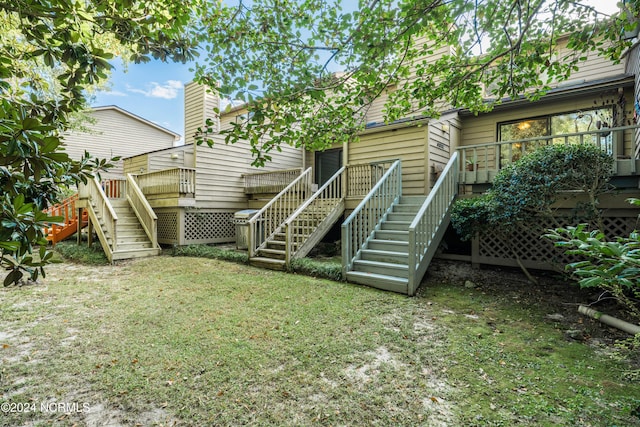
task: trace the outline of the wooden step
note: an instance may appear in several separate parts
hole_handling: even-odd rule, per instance
[[[118,250],[128,251],[130,250],[134,250],[151,249],[152,247],[152,243],[148,241],[144,242],[130,242],[118,243],[117,246]]]
[[[346,273],[346,278],[348,282],[360,284],[380,289],[404,294],[408,294],[408,279],[399,277],[385,275],[359,271],[350,271]]]
[[[371,261],[360,259],[353,261],[353,270],[367,272],[377,274],[386,275],[404,278],[408,278],[408,265]]]
[[[407,265],[408,263],[408,252],[401,252],[381,250],[369,249],[363,249],[361,252],[361,258],[362,260],[386,263],[400,264]]]
[[[266,248],[268,249],[260,249],[258,252],[258,256],[268,258],[279,260],[284,260],[286,255],[286,251],[284,250],[276,249],[272,249]]]
[[[421,206],[426,200],[427,196],[401,196],[400,199],[399,204],[415,205],[419,205]]]
[[[422,205],[401,204],[397,204],[393,206],[393,212],[402,213],[411,213],[416,214],[419,210],[421,206]]]
[[[144,249],[119,249],[113,253],[113,260],[117,260],[137,258],[154,256],[158,256],[161,252],[161,248],[148,248]]]
[[[265,268],[273,270],[281,270],[279,271],[285,270],[285,264],[283,260],[275,260],[270,258],[260,257],[254,257],[249,259],[249,264],[256,267]]]
[[[389,230],[404,231],[408,231],[409,227],[411,223],[407,221],[385,221],[381,223],[381,230]]]
[[[266,242],[266,248],[268,249],[279,250],[283,250],[286,246],[286,242],[283,240],[270,240]]]
[[[415,217],[415,213],[401,212],[392,212],[387,215],[386,221],[394,221],[408,222],[412,222]]]
[[[375,239],[370,239],[367,246],[368,249],[389,251],[404,252],[408,252],[408,241],[389,240]]]
[[[388,230],[377,230],[374,234],[374,239],[387,240],[392,240],[408,242],[408,231]]]

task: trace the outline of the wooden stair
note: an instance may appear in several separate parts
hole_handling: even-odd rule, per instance
[[[117,260],[160,255],[161,250],[158,246],[154,248],[151,241],[145,232],[133,210],[126,199],[108,199],[117,215],[116,232],[117,239],[116,244],[116,249],[113,253],[113,260]]]
[[[44,211],[48,215],[54,217],[62,217],[63,221],[59,224],[53,224],[45,229],[46,239],[51,242],[53,246],[57,243],[66,239],[75,234],[78,229],[78,218],[76,205],[78,201],[78,195],[77,193],[65,199],[60,203],[50,207]],[[88,222],[88,214],[84,210],[81,219],[81,228],[87,227]]]
[[[409,274],[408,260],[409,256],[409,227],[427,197],[421,196],[401,196],[399,203],[393,205],[392,209],[380,223],[378,229],[374,231],[372,238],[368,239],[360,253],[360,257],[353,262],[353,268],[346,273],[346,279],[351,282],[406,294],[408,292]]]
[[[285,260],[286,254],[286,238],[285,234],[279,230],[266,240],[263,248],[258,249],[256,256],[249,258],[249,264],[258,267],[281,271],[286,269],[286,264]]]

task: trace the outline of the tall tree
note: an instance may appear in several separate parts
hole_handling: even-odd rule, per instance
[[[233,6],[203,13],[209,53],[197,70],[200,81],[209,85],[223,96],[248,102],[250,112],[245,122],[236,124],[227,133],[227,143],[243,139],[251,141],[256,155],[255,163],[260,164],[269,159],[269,152],[284,143],[318,149],[350,140],[363,128],[365,114],[372,101],[386,90],[391,89],[385,109],[385,120],[389,122],[412,115],[436,116],[444,107],[463,107],[478,111],[488,110],[506,96],[525,95],[533,100],[544,93],[552,82],[566,80],[587,51],[596,50],[616,61],[628,43],[621,40],[622,31],[634,25],[639,9],[638,1],[629,2],[622,12],[609,16],[577,0],[360,0],[356,6],[352,0],[236,0]],[[571,55],[557,56],[558,36],[568,34]],[[483,88],[491,88],[494,101],[487,104],[483,98]]]
[[[41,212],[47,205],[56,201],[59,187],[87,179],[94,168],[106,166],[105,160],[91,160],[88,152],[80,162],[70,159],[62,149],[60,135],[68,128],[70,115],[85,108],[86,88],[106,79],[116,46],[122,46],[135,62],[147,61],[153,58],[165,61],[185,61],[194,59],[196,46],[192,11],[206,6],[201,0],[175,2],[170,0],[140,1],[9,0],[0,4],[0,26],[3,32],[0,47],[0,194],[0,266],[6,270],[5,285],[19,282],[26,271],[33,279],[44,273],[43,266],[52,258],[45,246],[43,226],[49,219]],[[35,247],[40,247],[39,257],[33,257]]]

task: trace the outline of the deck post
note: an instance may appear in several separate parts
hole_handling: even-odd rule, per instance
[[[77,213],[77,219],[78,217],[77,226],[77,245],[81,245],[81,234],[82,226],[83,208],[78,208]]]

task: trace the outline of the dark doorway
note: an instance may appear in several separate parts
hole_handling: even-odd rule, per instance
[[[315,152],[315,179],[318,186],[321,186],[329,180],[342,166],[342,155],[343,151],[341,147],[340,149],[333,149],[322,152]]]

